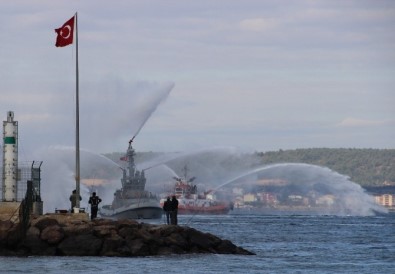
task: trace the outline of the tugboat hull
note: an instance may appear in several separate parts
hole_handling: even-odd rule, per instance
[[[176,177],[173,178],[177,180],[171,193],[164,193],[163,197],[164,196],[170,197],[171,196],[175,196],[178,201],[178,214],[183,215],[197,214],[206,215],[222,215],[227,214],[231,210],[233,205],[229,202],[225,201],[217,200],[211,191],[206,192],[198,194],[197,186],[192,184],[192,182],[196,177],[188,178],[187,173],[187,165],[184,168],[184,177],[183,179]],[[161,206],[163,206],[166,199],[162,198],[161,201]]]
[[[194,200],[185,198],[181,196],[182,197],[178,197],[179,204],[178,209],[178,215],[192,215],[196,214],[203,215],[223,215],[228,214],[231,209],[231,207],[229,203],[214,201],[206,199],[198,199]],[[161,205],[165,204],[164,203],[165,199],[161,199]]]
[[[208,215],[225,215],[229,213],[230,209],[229,207],[225,206],[220,206],[222,207],[214,208],[202,208],[192,207],[180,208],[179,206],[178,213],[178,214],[183,215],[191,215],[195,214]]]

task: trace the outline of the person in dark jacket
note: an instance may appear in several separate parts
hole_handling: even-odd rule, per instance
[[[73,190],[71,195],[70,195],[69,199],[71,203],[71,211],[69,212],[73,212],[74,208],[75,206],[76,208],[77,200],[77,195],[76,190]],[[80,195],[79,197],[79,201],[83,200],[82,199]]]
[[[175,196],[173,196],[171,202],[171,224],[176,225],[178,224],[178,205],[179,203]]]
[[[99,204],[102,200],[98,197],[100,196],[96,196],[96,192],[93,192],[91,197],[89,199],[89,204],[91,204],[91,220],[95,219],[97,217],[98,207]]]
[[[167,200],[164,202],[163,209],[166,215],[167,224],[170,224],[171,207],[171,202],[170,197],[167,197]]]

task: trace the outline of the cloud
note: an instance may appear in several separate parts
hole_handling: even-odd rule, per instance
[[[242,30],[258,32],[269,30],[274,28],[278,25],[276,21],[272,19],[262,18],[252,18],[250,19],[245,19],[241,21],[240,20],[239,26]]]
[[[384,125],[388,123],[388,121],[380,120],[366,120],[349,117],[341,121],[337,126],[342,127],[358,127],[373,126],[377,126]]]
[[[395,117],[394,100],[394,37],[395,4],[392,0],[376,3],[353,1],[288,1],[287,5],[274,1],[251,0],[247,2],[230,0],[188,2],[176,1],[120,1],[116,4],[86,0],[70,5],[69,1],[62,0],[56,1],[44,0],[34,4],[27,0],[2,2],[0,12],[2,39],[0,54],[0,117],[5,117],[6,111],[13,110],[20,127],[20,146],[29,142],[35,146],[59,144],[69,146],[74,145],[74,129],[75,45],[61,49],[54,47],[55,37],[54,28],[59,27],[78,10],[79,44],[81,145],[95,151],[123,151],[128,141],[148,119],[136,140],[137,148],[143,150],[160,149],[174,151],[220,144],[245,146],[262,149],[310,147],[317,144],[321,146],[347,146],[394,147],[394,125],[388,119]],[[169,95],[166,87],[147,90],[133,83],[146,80],[155,82],[174,81],[176,87]],[[354,137],[356,133],[370,137],[363,139]],[[127,83],[116,79],[126,79]]]

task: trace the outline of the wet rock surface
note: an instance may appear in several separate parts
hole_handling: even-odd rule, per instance
[[[18,237],[17,228],[12,226],[9,222],[0,221],[0,256],[107,256],[128,257],[196,253],[254,255],[253,253],[235,245],[230,240],[223,240],[216,236],[208,233],[204,233],[192,228],[170,225],[156,225],[141,223],[134,220],[118,220],[96,219],[92,221],[69,218],[62,218],[44,215],[32,219],[26,233],[25,237]]]

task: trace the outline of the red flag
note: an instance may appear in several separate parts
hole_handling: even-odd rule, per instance
[[[128,160],[128,156],[124,156],[119,158],[121,159],[119,160],[123,161],[127,161]]]
[[[55,31],[57,34],[56,42],[55,46],[58,47],[62,47],[67,46],[73,43],[74,21],[74,16],[65,23],[63,25],[61,28],[55,29]]]

